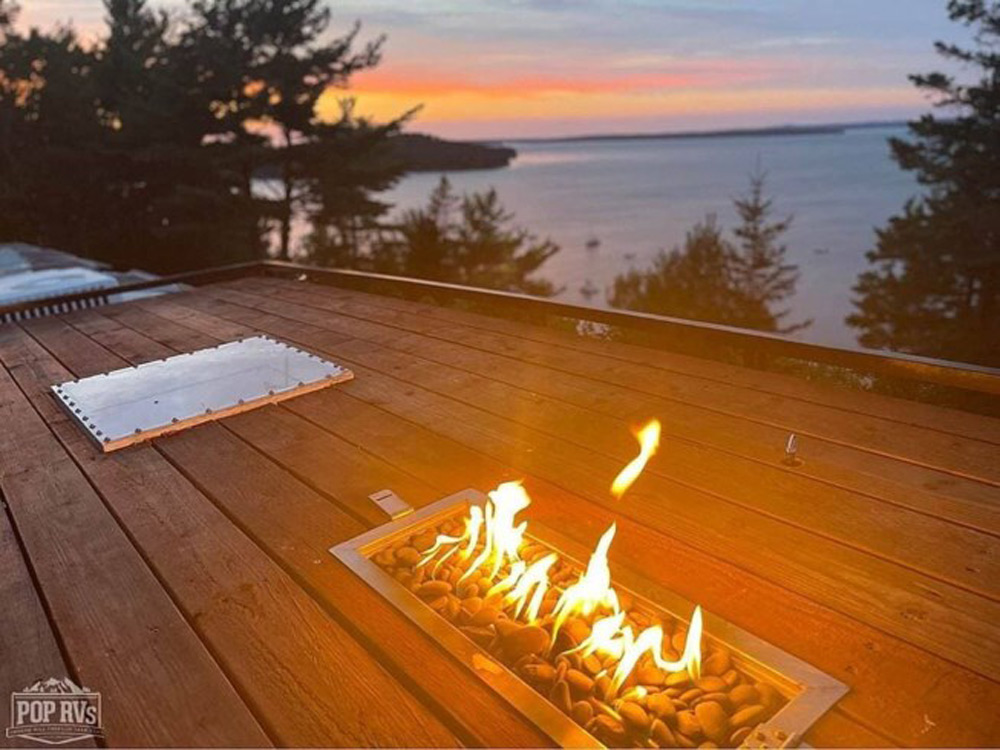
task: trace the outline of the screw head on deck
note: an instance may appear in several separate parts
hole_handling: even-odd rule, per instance
[[[798,466],[803,462],[797,457],[798,449],[798,439],[796,433],[790,433],[785,446],[785,454],[782,463],[789,466]]]

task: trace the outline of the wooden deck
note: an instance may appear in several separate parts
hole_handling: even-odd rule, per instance
[[[619,522],[611,562],[643,571],[646,576],[848,683],[851,692],[806,737],[815,746],[996,746],[1000,737],[1000,420],[807,384],[788,378],[622,344],[576,338],[550,329],[379,296],[276,279],[249,278],[174,295],[0,327],[0,632],[0,700],[38,679],[67,674],[102,694],[108,745],[538,746],[546,739],[326,552],[328,547],[386,520],[366,496],[388,486],[417,506],[470,486],[487,489],[508,478],[524,477],[535,500],[531,516],[590,547],[612,518]],[[321,353],[355,370],[355,381],[105,456],[72,424],[47,391],[50,384],[203,347],[260,331]],[[609,497],[607,483],[636,450],[628,426],[652,415],[665,424],[661,451],[623,502]],[[800,435],[801,467],[780,463],[791,431]]]

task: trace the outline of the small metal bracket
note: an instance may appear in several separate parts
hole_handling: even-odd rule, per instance
[[[796,467],[802,464],[802,460],[798,458],[798,439],[796,434],[791,433],[787,440],[785,448],[785,454],[782,463],[788,466]]]
[[[413,513],[413,507],[411,506],[390,489],[384,489],[369,495],[369,499],[373,501],[379,508],[389,515],[391,519],[395,520]]]
[[[764,726],[757,728],[748,736],[740,746],[740,750],[774,750],[797,746],[798,735],[794,732],[788,732],[777,728]]]

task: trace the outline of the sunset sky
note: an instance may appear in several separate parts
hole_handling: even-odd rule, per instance
[[[940,38],[963,41],[967,34],[947,20],[944,0],[465,0],[344,0],[332,3],[340,29],[359,19],[365,35],[388,34],[383,65],[356,78],[352,89],[362,111],[385,119],[418,104],[425,105],[413,129],[450,137],[481,138],[716,128],[909,117],[928,106],[907,80],[907,74],[938,66],[931,42]],[[24,0],[22,25],[72,21],[86,36],[100,33],[102,12],[100,0]],[[161,5],[179,9],[179,0],[169,0]]]

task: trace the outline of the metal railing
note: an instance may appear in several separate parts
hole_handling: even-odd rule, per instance
[[[285,262],[264,260],[172,275],[128,285],[31,301],[0,308],[0,320],[18,313],[22,317],[31,316],[33,311],[80,303],[97,297],[151,289],[172,284],[200,285],[255,275],[264,275],[296,279],[368,291],[385,291],[441,301],[461,300],[476,303],[497,312],[532,313],[588,321],[651,334],[659,347],[672,348],[672,344],[710,356],[717,350],[738,351],[746,363],[781,358],[821,364],[879,376],[933,384],[1000,396],[1000,369],[913,355],[848,347],[835,347],[794,340],[775,334],[704,322],[645,313],[585,306],[521,294],[420,279],[349,270],[317,267]]]

